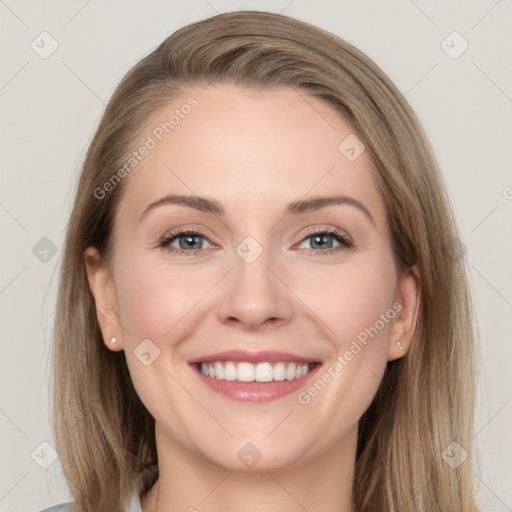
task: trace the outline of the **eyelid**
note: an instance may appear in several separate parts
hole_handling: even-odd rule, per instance
[[[313,227],[306,228],[297,235],[301,237],[301,242],[303,239],[316,233],[322,233],[337,234],[341,235],[353,244],[353,238],[344,230],[340,228],[332,226],[319,226],[317,225]]]
[[[208,240],[213,245],[218,245],[211,241],[212,236],[209,232],[193,225],[183,225],[175,228],[167,231],[164,235],[157,238],[157,242],[167,239],[174,238],[182,234],[196,234]]]

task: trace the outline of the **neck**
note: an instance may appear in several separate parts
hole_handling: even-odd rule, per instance
[[[273,512],[277,510],[284,512],[302,510],[327,510],[338,512],[354,512],[352,501],[352,489],[357,441],[357,426],[342,439],[336,449],[298,460],[293,466],[282,469],[257,472],[253,469],[245,471],[225,470],[171,442],[156,426],[156,433],[159,467],[159,479],[147,493],[141,496],[142,512],[186,511],[191,512],[233,512],[243,510],[247,512]]]

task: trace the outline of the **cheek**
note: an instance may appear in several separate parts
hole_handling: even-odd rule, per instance
[[[124,270],[119,272],[119,284],[115,284],[118,291],[118,304],[123,325],[133,338],[147,338],[154,339],[157,343],[165,341],[167,343],[172,340],[172,330],[184,320],[215,281],[215,277],[212,272],[198,266],[193,269],[177,266],[172,268],[162,262],[154,264],[145,262],[141,259],[139,266],[130,261],[119,266]]]
[[[397,311],[392,307],[396,283],[393,267],[382,264],[383,259],[373,264],[340,266],[336,271],[330,269],[316,275],[315,283],[302,288],[303,296],[307,296],[313,310],[318,311],[322,321],[329,327],[330,333],[329,339],[332,345],[332,357],[321,370],[316,381],[299,396],[299,402],[309,411],[315,410],[317,417],[324,415],[330,417],[335,431],[339,433],[345,431],[338,426],[356,422],[371,403],[386,368],[387,361],[389,332]]]
[[[146,407],[157,420],[165,424],[169,424],[168,410],[181,410],[180,417],[194,417],[198,412],[194,407],[194,403],[177,382],[180,381],[179,372],[182,365],[178,348],[179,341],[191,333],[195,327],[194,314],[199,309],[198,302],[216,280],[211,271],[176,265],[172,267],[166,262],[146,261],[150,258],[133,256],[118,263],[116,275],[116,287],[118,294],[118,304],[122,324],[127,332],[124,337],[126,358],[133,384]],[[172,424],[181,437],[186,437],[185,428],[176,417]]]
[[[362,344],[366,340],[382,340],[387,338],[394,312],[392,305],[396,285],[393,267],[381,262],[373,264],[361,262],[318,270],[300,285],[300,295],[308,307],[316,313],[328,331],[328,338],[336,348],[338,355],[349,349],[352,341],[359,339]]]

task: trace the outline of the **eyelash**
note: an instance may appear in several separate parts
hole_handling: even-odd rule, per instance
[[[305,236],[302,238],[301,243],[307,239],[315,235],[326,235],[330,236],[340,243],[341,245],[337,247],[325,250],[315,249],[304,249],[306,254],[319,257],[332,254],[341,251],[352,248],[353,244],[351,240],[339,230],[335,228],[331,228],[329,229],[320,229],[307,232]],[[165,249],[169,252],[177,255],[196,256],[198,252],[203,251],[205,249],[191,250],[184,250],[169,246],[174,240],[183,235],[198,235],[203,238],[207,239],[207,236],[199,231],[183,229],[170,234],[169,236],[163,238],[157,247]]]

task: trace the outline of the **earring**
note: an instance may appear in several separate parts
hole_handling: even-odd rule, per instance
[[[117,342],[117,338],[116,337],[112,337],[110,340],[110,343],[115,344]]]
[[[403,350],[403,347],[401,345],[401,341],[397,341],[396,343],[399,349],[402,350]]]

